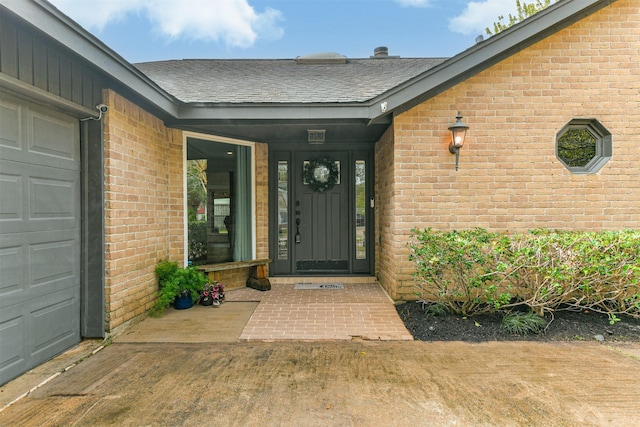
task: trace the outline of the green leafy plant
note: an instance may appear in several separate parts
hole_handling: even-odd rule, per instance
[[[160,315],[181,295],[186,294],[190,296],[193,302],[198,299],[203,288],[207,281],[206,276],[195,267],[191,266],[184,268],[179,267],[178,262],[160,261],[156,267],[155,271],[158,281],[159,288],[157,300],[150,310],[150,315],[155,317]]]
[[[594,232],[562,231],[539,229],[519,234],[491,233],[481,229],[454,231],[414,230],[409,245],[409,259],[415,263],[414,278],[418,299],[442,304],[452,311],[463,316],[486,312],[525,307],[539,316],[559,310],[588,310],[608,315],[615,325],[622,313],[640,319],[640,232],[631,230]]]
[[[513,312],[505,315],[502,321],[501,327],[510,334],[521,335],[526,335],[530,333],[537,334],[544,330],[548,323],[546,319],[532,312],[525,313],[521,312]]]
[[[423,301],[419,301],[422,305],[424,312],[425,316],[430,317],[436,317],[445,315],[448,311],[447,307],[444,304]]]
[[[453,312],[464,316],[497,310],[504,302],[508,302],[511,298],[508,287],[502,286],[502,271],[507,265],[502,259],[510,241],[499,234],[480,229],[461,231],[443,232],[427,229],[423,231],[414,230],[410,245],[410,260],[415,262],[417,270],[414,275],[418,296],[425,301],[435,301],[443,305]]]

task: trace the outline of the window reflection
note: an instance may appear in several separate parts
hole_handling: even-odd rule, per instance
[[[355,217],[355,241],[356,259],[366,259],[366,210],[366,162],[362,160],[355,161],[355,204],[356,208]]]
[[[250,259],[252,246],[251,173],[251,147],[189,138],[188,143],[188,158],[187,167],[187,188],[189,211],[189,261],[194,264],[209,264]]]
[[[278,226],[278,259],[288,259],[288,220],[289,216],[288,197],[288,161],[279,161],[278,164]]]

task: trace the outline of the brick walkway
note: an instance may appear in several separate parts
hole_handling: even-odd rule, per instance
[[[378,283],[371,280],[360,278],[355,280],[368,283],[348,283],[348,280],[340,278],[324,278],[324,282],[340,282],[344,284],[344,289],[321,290],[294,290],[295,282],[316,282],[320,279],[307,278],[299,279],[271,279],[272,291],[262,292],[247,288],[226,291],[226,301],[260,301],[240,337],[241,340],[350,340],[356,338],[372,340],[409,340],[413,339],[396,312],[394,304]]]

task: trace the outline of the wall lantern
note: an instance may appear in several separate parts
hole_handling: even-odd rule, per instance
[[[455,123],[448,127],[451,132],[452,140],[449,146],[449,152],[456,155],[456,162],[455,167],[456,171],[458,170],[459,150],[463,145],[465,140],[466,132],[470,128],[461,121],[462,117],[458,111]]]

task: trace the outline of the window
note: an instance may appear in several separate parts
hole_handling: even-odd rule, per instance
[[[580,174],[589,174],[598,172],[607,162],[611,158],[612,152],[612,140],[610,132],[601,124],[595,119],[573,119],[562,128],[556,135],[556,155],[562,164],[573,173]]]
[[[278,161],[278,196],[277,200],[278,222],[278,259],[288,259],[289,254],[288,229],[289,208],[288,201],[288,189],[289,185],[288,178],[288,161]]]
[[[252,150],[249,146],[188,137],[187,142],[187,185],[189,220],[189,261],[194,264],[204,264],[246,260],[252,258],[253,243],[252,176]]]
[[[367,211],[366,188],[366,162],[363,160],[357,160],[355,163],[355,204],[356,210],[355,215],[356,245],[355,243],[356,253],[356,259],[366,259],[366,218]]]

